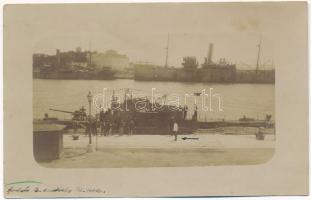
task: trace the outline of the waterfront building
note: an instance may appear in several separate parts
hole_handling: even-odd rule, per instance
[[[91,62],[93,66],[94,66],[96,70],[100,70],[104,67],[109,67],[114,70],[118,71],[122,71],[129,67],[129,63],[130,63],[128,56],[126,55],[119,54],[117,51],[113,50],[108,50],[104,53],[92,52],[91,57]]]

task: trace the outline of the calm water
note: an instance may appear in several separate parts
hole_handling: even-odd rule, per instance
[[[165,101],[175,105],[178,103],[181,105],[187,104],[189,108],[188,117],[191,117],[194,106],[194,96],[189,96],[195,92],[200,92],[205,89],[207,95],[212,87],[212,105],[213,111],[202,111],[202,97],[196,97],[199,112],[198,116],[200,120],[221,119],[237,119],[244,116],[263,119],[266,114],[272,114],[273,118],[275,109],[274,102],[274,85],[266,84],[221,84],[199,83],[160,82],[145,82],[130,80],[112,80],[108,81],[100,80],[46,80],[34,79],[33,84],[34,112],[34,118],[42,118],[46,112],[51,116],[58,117],[62,119],[72,117],[68,114],[50,111],[49,108],[71,111],[78,109],[82,106],[88,108],[87,94],[90,90],[93,95],[99,95],[104,93],[104,88],[108,88],[105,92],[106,97],[112,94],[112,90],[115,90],[115,95],[119,95],[124,98],[124,92],[123,88],[129,88],[133,89],[133,95],[146,96],[151,97],[152,92],[152,88],[155,88],[154,96],[161,96],[166,95]],[[209,107],[210,100],[208,96],[205,99],[205,107]],[[102,95],[97,99],[100,105],[103,101]],[[219,110],[219,95],[221,98]],[[92,113],[96,113],[95,108]],[[185,98],[185,94],[189,95]]]

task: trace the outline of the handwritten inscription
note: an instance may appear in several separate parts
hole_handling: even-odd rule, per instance
[[[17,183],[13,183],[15,184],[6,184],[6,192],[7,194],[16,193],[67,193],[67,194],[75,192],[84,193],[106,193],[106,191],[100,188],[92,187],[74,187],[76,188],[58,186],[54,187],[50,187],[44,186],[40,184],[38,185],[39,184],[32,185],[34,184],[21,183],[23,184]]]

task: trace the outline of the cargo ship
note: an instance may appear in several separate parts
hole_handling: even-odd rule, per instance
[[[237,69],[236,65],[228,62],[223,58],[217,63],[212,61],[213,47],[213,42],[209,46],[208,57],[206,57],[204,62],[200,68],[196,57],[190,57],[188,56],[183,58],[182,68],[168,67],[167,64],[167,60],[164,67],[147,64],[136,64],[134,68],[134,80],[153,81],[169,81],[192,82],[201,82],[224,83],[269,83],[273,84],[275,81],[275,69],[267,70],[259,69],[259,58],[260,54],[261,42],[258,46],[258,56],[256,68],[255,70],[245,70]],[[168,47],[167,49],[167,53],[166,60],[168,57]]]

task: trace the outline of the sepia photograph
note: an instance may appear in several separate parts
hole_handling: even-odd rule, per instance
[[[38,41],[33,52],[33,88],[34,140],[33,144],[35,160],[43,166],[63,168],[102,167],[157,167],[260,164],[266,162],[273,156],[276,137],[275,131],[274,96],[275,70],[273,41],[260,30],[261,23],[257,19],[239,14],[238,19],[227,20],[226,16],[217,9],[210,10],[208,5],[201,4],[195,5],[103,5],[99,19],[93,15],[67,19],[65,27],[96,20],[101,23],[89,27],[98,30],[88,35],[84,33],[68,33],[59,27],[51,37]],[[145,16],[145,12],[154,13],[168,13],[165,15],[153,15]],[[196,13],[191,16],[180,14],[190,10]],[[227,27],[216,27],[225,21]],[[56,34],[67,36],[52,37]]]
[[[307,135],[307,57],[307,4],[286,2],[218,3],[176,3],[23,4],[4,6],[4,38],[5,118],[6,122],[5,144],[7,177],[5,183],[6,194],[11,197],[26,196],[60,197],[125,196],[143,196],[236,195],[305,194],[306,188],[308,144]],[[273,181],[280,182],[281,173],[289,176],[284,184],[295,184],[297,188],[286,190],[282,187],[269,186]],[[29,166],[33,171],[20,176],[16,174],[17,166]],[[142,191],[137,188],[150,183],[150,190]],[[169,188],[165,183],[177,186],[169,192],[161,187]],[[186,179],[195,182],[196,187],[188,187]],[[64,177],[62,181],[52,178],[52,174]],[[264,187],[255,189],[254,180]],[[294,156],[298,162],[289,159]],[[124,188],[118,185],[132,185]],[[246,178],[238,182],[241,176]],[[235,185],[231,191],[230,186]]]

